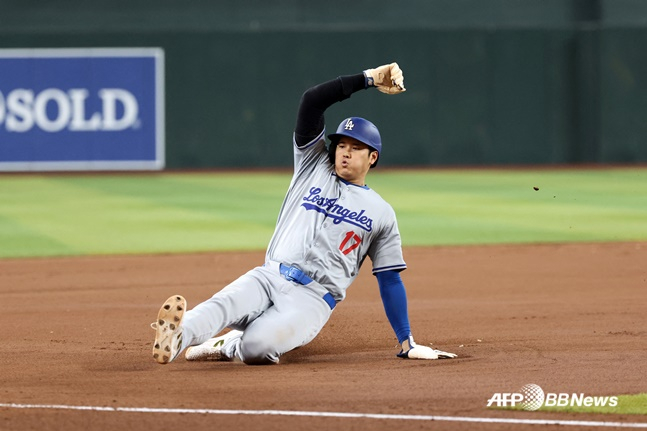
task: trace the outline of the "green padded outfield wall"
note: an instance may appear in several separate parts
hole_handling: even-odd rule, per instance
[[[306,88],[327,79],[395,60],[405,69],[406,94],[388,97],[376,91],[357,94],[326,112],[329,131],[348,115],[367,116],[379,126],[385,146],[381,165],[410,166],[602,163],[647,162],[647,0],[415,0],[399,2],[376,0],[313,2],[309,1],[131,0],[60,0],[54,1],[0,0],[0,48],[35,47],[162,47],[166,55],[166,159],[168,168],[245,167],[286,167],[292,165],[290,143],[299,97]]]

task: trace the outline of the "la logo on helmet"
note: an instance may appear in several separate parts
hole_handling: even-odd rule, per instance
[[[351,119],[348,119],[348,120],[345,125],[344,129],[347,130],[352,130],[354,126],[354,124]]]

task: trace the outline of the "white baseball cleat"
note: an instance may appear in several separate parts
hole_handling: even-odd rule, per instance
[[[188,361],[231,361],[234,359],[226,355],[225,350],[225,346],[227,342],[236,337],[240,337],[242,335],[242,331],[232,330],[231,331],[219,337],[214,337],[199,345],[193,346],[188,348],[185,354],[185,359]]]
[[[151,327],[156,330],[156,335],[153,350],[153,357],[159,364],[166,364],[172,362],[179,354],[182,350],[182,330],[181,325],[187,306],[187,301],[181,295],[175,295],[167,299],[159,311],[157,321],[151,324]]]

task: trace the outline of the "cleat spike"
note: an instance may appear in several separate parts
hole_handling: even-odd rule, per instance
[[[164,364],[171,362],[183,351],[182,334],[182,322],[185,310],[187,307],[185,299],[178,295],[168,298],[160,309],[157,316],[157,321],[150,326],[157,331],[152,351],[153,357],[157,363]]]

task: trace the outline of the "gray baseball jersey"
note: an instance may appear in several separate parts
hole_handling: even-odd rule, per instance
[[[347,182],[335,175],[334,166],[329,162],[323,132],[307,145],[299,148],[294,141],[294,175],[279,214],[275,231],[267,250],[266,259],[297,267],[326,288],[338,302],[345,298],[346,290],[356,277],[366,256],[370,257],[373,264],[373,273],[388,270],[401,270],[407,268],[402,255],[401,240],[393,208],[378,193],[366,186],[358,186]]]
[[[242,331],[229,337],[222,347],[225,357],[239,359],[249,364],[276,363],[282,354],[310,342],[327,322],[337,302],[345,298],[347,288],[355,279],[366,256],[371,257],[374,273],[405,269],[396,217],[392,207],[369,187],[354,185],[336,176],[334,166],[329,162],[323,130],[311,140],[316,130],[323,129],[323,111],[332,104],[350,97],[350,93],[366,88],[364,73],[325,82],[306,91],[300,105],[293,139],[294,155],[294,174],[279,214],[274,234],[268,247],[265,264],[252,269],[185,314],[183,322],[183,347],[203,343],[226,327]],[[398,302],[399,314],[396,318],[399,329],[410,334],[405,308]],[[296,136],[303,138],[298,147]],[[385,306],[388,318],[390,309]]]
[[[230,358],[236,357],[249,364],[278,362],[282,354],[311,341],[328,321],[335,303],[344,299],[348,287],[356,277],[366,255],[372,259],[374,273],[407,268],[402,256],[401,243],[394,211],[376,192],[365,186],[353,185],[336,176],[328,157],[323,132],[306,146],[299,148],[294,141],[295,172],[279,215],[275,231],[268,248],[265,264],[251,270],[193,309],[186,311],[183,323],[183,347],[201,344],[226,327],[243,331],[228,340],[223,347],[225,355]],[[280,271],[282,265],[298,268],[315,282],[295,283],[283,277]]]

